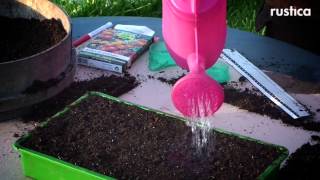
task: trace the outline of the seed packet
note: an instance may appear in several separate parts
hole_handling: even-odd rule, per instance
[[[106,29],[97,35],[86,45],[80,50],[78,55],[79,59],[78,63],[84,65],[101,69],[103,69],[115,72],[122,73],[128,68],[130,68],[134,61],[147,49],[148,49],[153,40],[154,32],[150,28],[144,26],[124,25],[117,25],[113,28]]]

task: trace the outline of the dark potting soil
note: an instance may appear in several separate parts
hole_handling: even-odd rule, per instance
[[[184,74],[180,75],[179,77],[175,78],[170,78],[168,79],[163,77],[159,77],[156,79],[164,83],[168,84],[172,86],[180,79],[186,75]]]
[[[241,76],[238,81],[241,82],[245,82],[247,79],[243,76]]]
[[[61,117],[52,120],[44,127],[37,127],[31,134],[31,138],[22,144],[26,147],[50,155],[71,163],[120,179],[254,179],[265,170],[268,165],[280,154],[275,148],[232,137],[216,132],[209,135],[214,140],[209,153],[197,153],[196,147],[192,145],[192,135],[191,128],[186,126],[184,122],[126,105],[117,103],[97,97],[91,97]]]
[[[26,122],[31,120],[34,121],[42,121],[46,120],[46,118],[50,117],[61,110],[66,106],[70,104],[86,93],[88,91],[97,91],[105,93],[116,97],[121,95],[131,90],[136,87],[139,83],[136,78],[126,74],[122,77],[113,75],[109,76],[104,76],[90,80],[86,81],[74,82],[67,88],[57,95],[41,103],[35,105],[31,107],[30,113],[24,116],[23,119]]]
[[[320,131],[320,123],[313,121],[314,113],[310,112],[311,116],[303,118],[297,119],[292,118],[279,107],[267,98],[267,97],[259,95],[253,93],[249,90],[241,91],[227,86],[224,86],[225,100],[226,103],[239,107],[240,109],[244,109],[248,111],[268,116],[273,119],[281,120],[283,123],[294,126],[298,127],[302,127],[304,129],[314,131]]]
[[[291,120],[292,118],[288,115],[275,104],[271,102],[270,101],[269,99],[264,96],[257,95],[252,93],[247,89],[243,91],[238,90],[231,87],[225,86],[224,87],[225,99],[223,100],[227,103],[238,107],[241,109],[243,109],[263,115],[266,115],[274,119],[282,119]]]
[[[317,136],[315,140],[313,136],[313,141],[318,141],[314,144],[310,144],[310,143],[305,144],[301,147],[294,153],[290,156],[283,168],[282,167],[279,173],[279,179],[301,180],[314,179],[320,179],[319,171],[320,163],[320,145],[319,136]]]
[[[33,55],[51,47],[61,41],[67,34],[60,20],[52,19],[46,19],[41,21],[37,19],[11,18],[0,16],[0,22],[3,36],[1,37],[0,46],[1,51],[0,56],[0,63],[15,60]]]
[[[46,81],[35,80],[32,84],[32,85],[27,88],[27,89],[22,92],[24,94],[32,94],[37,93],[43,90],[45,90],[51,87],[55,86],[65,78],[66,74],[67,73],[63,72],[55,78],[51,79],[50,79]]]
[[[313,141],[315,141],[319,143],[320,143],[320,136],[312,135],[311,137]]]

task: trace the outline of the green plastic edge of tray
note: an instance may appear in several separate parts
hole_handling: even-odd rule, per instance
[[[257,143],[273,147],[277,149],[280,153],[279,157],[275,160],[265,169],[263,173],[258,176],[257,179],[262,180],[275,178],[282,162],[286,159],[290,152],[284,147],[277,145],[265,142],[231,132],[226,131],[218,128],[213,128],[211,129],[220,133],[239,138],[247,141],[251,141]],[[20,138],[13,144],[13,148],[21,154],[27,153],[33,156],[44,159],[51,162],[57,163],[68,168],[78,171],[82,171],[85,174],[99,180],[102,179],[114,179],[114,178],[107,176],[101,174],[75,165],[58,159],[54,157],[23,147],[20,143],[28,139],[31,134],[27,134]],[[63,115],[72,107],[76,106],[84,100],[90,96],[96,96],[104,98],[131,106],[135,106],[139,108],[144,110],[153,112],[161,115],[168,116],[174,118],[178,120],[187,121],[181,117],[162,112],[154,109],[149,108],[129,102],[120,99],[100,92],[88,92],[62,110],[46,120],[46,121],[40,124],[40,126],[45,126],[50,120]]]

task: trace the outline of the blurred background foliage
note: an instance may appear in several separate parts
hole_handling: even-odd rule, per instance
[[[157,17],[161,17],[162,1],[160,0],[52,0],[60,5],[68,12],[70,16],[74,17],[97,16],[134,16]],[[229,27],[231,27],[251,32],[255,32],[255,24],[256,10],[260,7],[263,0],[227,0],[228,6],[227,12],[228,12],[227,18]]]

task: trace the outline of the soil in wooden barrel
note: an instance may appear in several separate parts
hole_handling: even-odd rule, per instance
[[[2,35],[0,43],[0,47],[1,51],[0,56],[0,63],[5,62],[11,61],[30,56],[40,52],[49,48],[61,41],[67,34],[60,20],[52,19],[46,19],[41,21],[37,19],[11,18],[0,16],[1,31]]]
[[[121,179],[256,179],[279,154],[278,150],[271,147],[229,136],[214,131],[209,135],[213,143],[205,153],[197,153],[196,147],[192,145],[192,133],[190,127],[186,126],[184,122],[173,118],[142,110],[139,108],[117,103],[97,97],[91,97],[61,117],[51,120],[46,127],[40,127],[34,130],[30,139],[22,145],[26,147],[58,158],[103,174]]]

